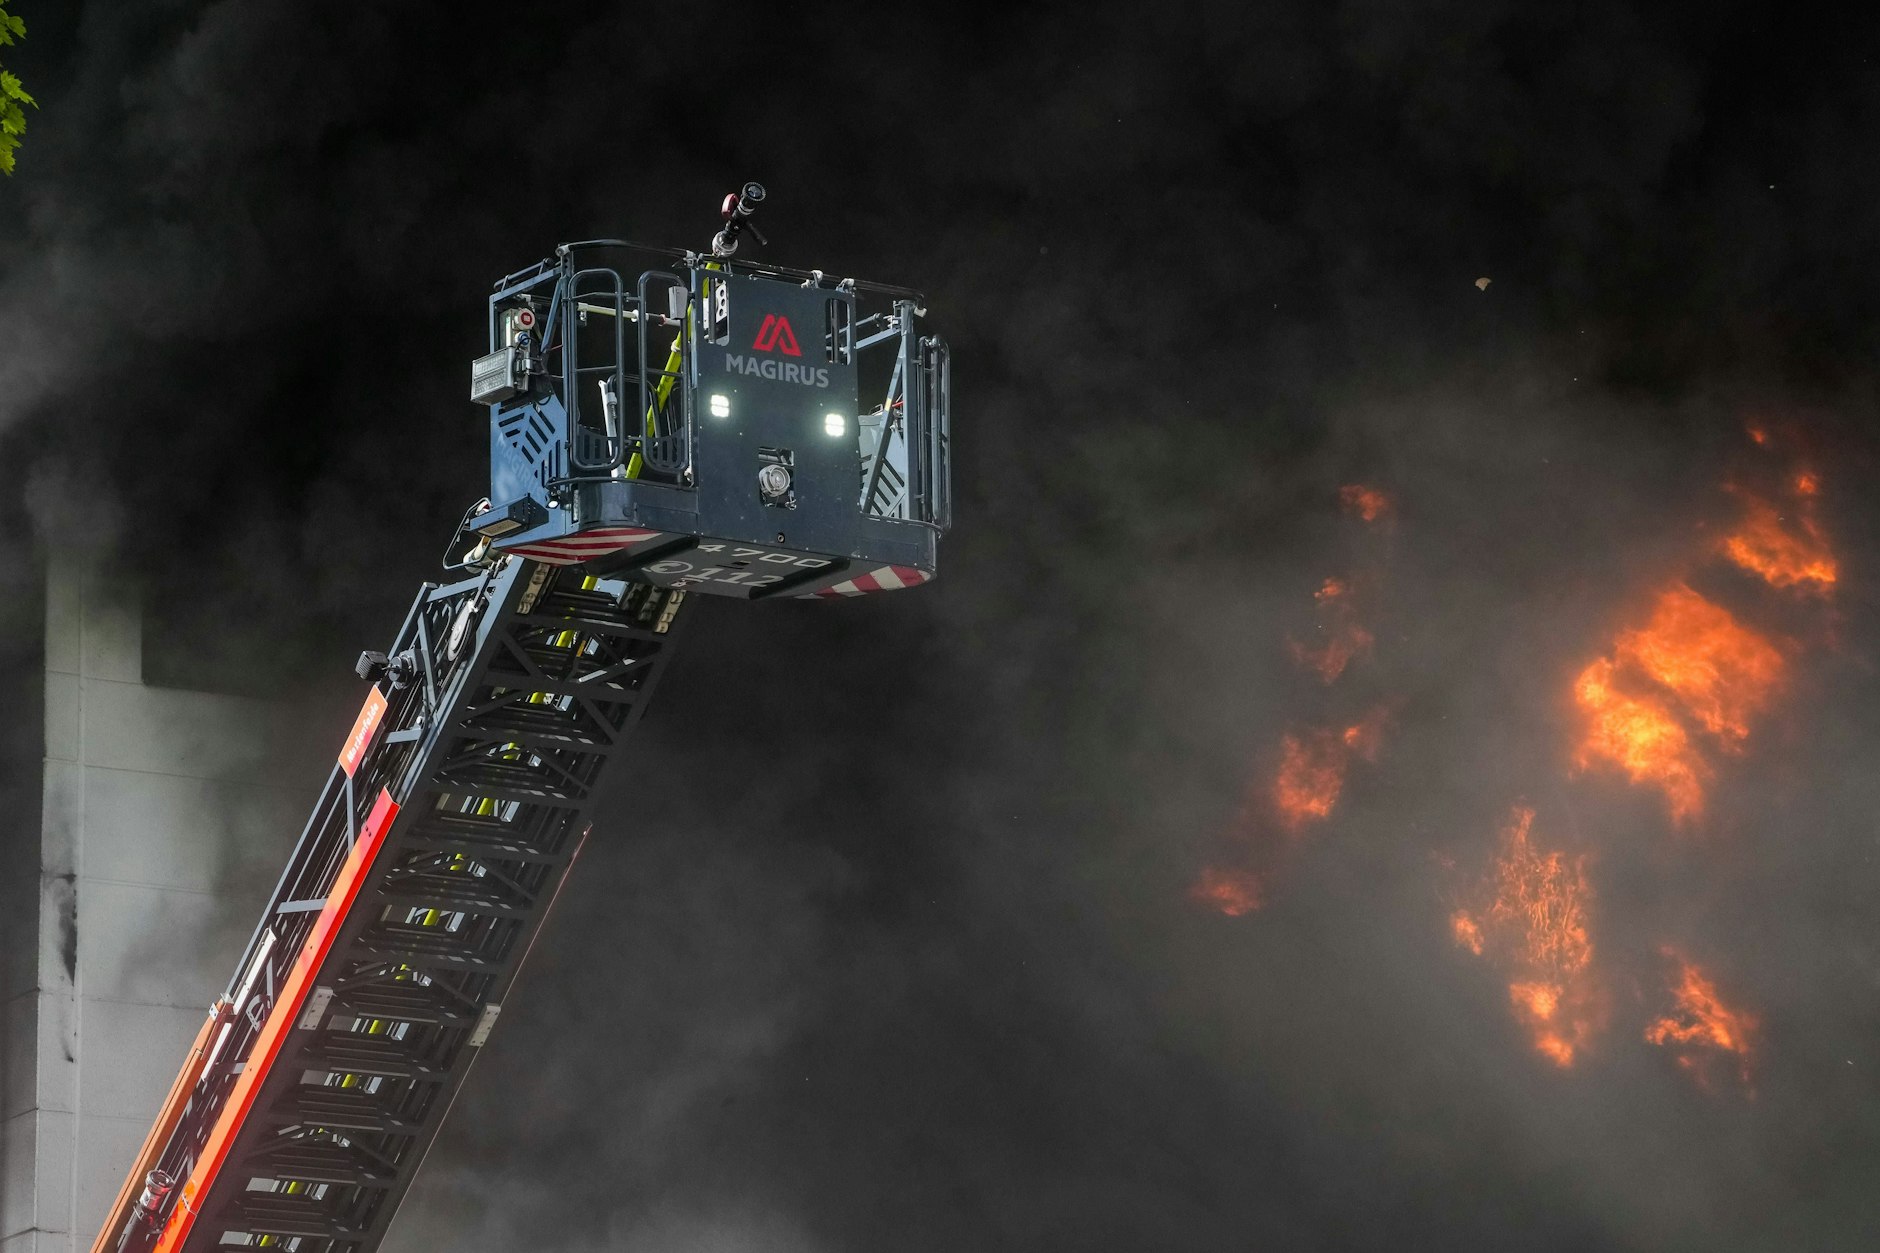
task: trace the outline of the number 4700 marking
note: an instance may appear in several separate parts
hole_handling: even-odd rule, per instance
[[[645,567],[651,573],[683,576],[679,583],[711,581],[755,587],[766,586],[783,581],[784,575],[762,570],[713,566],[695,570],[690,563],[677,560],[665,560]],[[747,566],[751,559],[773,567],[786,566],[793,569],[812,570],[832,565],[831,560],[759,549],[729,546],[721,543],[699,544],[694,551],[713,554],[720,559]]]
[[[811,569],[822,568],[832,563],[828,560],[809,557],[800,557],[791,553],[740,547],[731,547],[727,553],[724,543],[699,544],[694,551],[719,555],[721,559],[735,561],[753,559],[769,564],[786,565],[796,568]]]

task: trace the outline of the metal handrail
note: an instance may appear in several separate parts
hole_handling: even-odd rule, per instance
[[[569,466],[572,471],[609,474],[623,467],[629,442],[623,425],[618,432],[606,431],[605,440],[610,456],[597,463],[582,459],[575,433],[586,429],[580,419],[582,400],[580,385],[583,373],[603,373],[611,370],[616,398],[624,392],[625,332],[627,300],[623,282],[617,270],[596,267],[584,269],[568,269],[557,286],[556,304],[564,309],[572,306],[578,310],[582,295],[612,294],[614,352],[609,366],[582,368],[571,334],[565,329],[563,339],[563,406],[567,413],[570,437]],[[604,291],[582,292],[582,280],[591,277],[603,277],[609,284]]]
[[[557,255],[564,258],[577,249],[596,248],[622,248],[676,258],[693,270],[709,260],[723,268],[727,275],[741,274],[805,280],[813,284],[867,291],[924,304],[925,297],[917,290],[852,278],[835,279],[821,272],[759,262],[733,261],[728,258],[709,258],[695,251],[617,239],[597,239],[564,243],[557,247]]]
[[[869,516],[945,530],[951,525],[950,356],[943,340],[919,334],[920,294],[910,289],[832,279],[823,274],[617,240],[586,240],[558,246],[555,259],[508,275],[491,301],[491,342],[501,339],[500,305],[522,294],[540,301],[542,284],[554,281],[547,312],[536,327],[540,365],[555,382],[565,423],[555,452],[545,453],[541,479],[550,490],[623,478],[689,490],[697,452],[696,390],[710,283],[716,276],[798,280],[837,292],[864,291],[895,296],[892,307],[853,317],[837,331],[851,359],[893,340],[894,363],[885,398],[880,442],[864,469],[857,507]],[[629,290],[618,267],[585,263],[581,253],[612,247],[676,258],[682,265],[644,270]],[[590,315],[612,318],[612,360],[593,364],[584,361],[574,324]],[[583,423],[583,387],[607,379],[617,400],[613,422]],[[686,291],[685,316],[655,315],[656,287]]]
[[[676,350],[678,368],[653,369],[648,334],[650,319],[641,318],[638,325],[639,349],[639,383],[637,419],[649,427],[669,413],[675,400],[679,407],[677,430],[662,430],[656,436],[643,428],[638,439],[643,463],[683,483],[685,471],[693,465],[693,424],[691,380],[698,309],[702,302],[691,298],[690,284],[680,276],[651,270],[641,273],[635,290],[641,310],[648,308],[648,283],[681,288],[688,294],[686,315],[677,328],[673,347],[668,349],[668,361]],[[653,378],[673,381],[662,404],[655,400]],[[670,451],[673,440],[683,437],[683,455],[676,456]]]

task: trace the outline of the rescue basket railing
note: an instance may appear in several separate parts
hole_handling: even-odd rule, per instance
[[[920,333],[921,297],[905,289],[674,250],[650,249],[680,259],[679,267],[642,271],[630,287],[616,266],[589,262],[596,249],[639,248],[624,241],[590,241],[559,247],[556,258],[509,276],[491,295],[489,322],[492,350],[505,346],[505,313],[523,302],[544,310],[531,342],[531,371],[548,380],[559,402],[559,429],[526,414],[542,409],[528,391],[499,406],[498,424],[514,427],[513,444],[536,464],[536,478],[551,495],[571,486],[610,480],[644,481],[682,490],[694,489],[700,345],[723,344],[723,293],[717,281],[729,276],[758,277],[855,296],[890,296],[888,307],[849,313],[850,300],[823,331],[831,358],[855,362],[886,385],[878,408],[858,415],[856,434],[862,462],[856,509],[867,516],[945,530],[951,523],[950,358],[945,342]]]

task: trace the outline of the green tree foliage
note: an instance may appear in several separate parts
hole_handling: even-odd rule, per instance
[[[15,167],[14,153],[26,128],[26,120],[23,106],[37,107],[36,102],[23,88],[18,77],[0,69],[0,172],[11,176]],[[6,0],[0,0],[0,47],[11,46],[27,32],[23,20],[6,12]]]

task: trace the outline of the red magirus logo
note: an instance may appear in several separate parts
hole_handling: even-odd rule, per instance
[[[801,356],[802,352],[787,317],[772,314],[765,316],[753,344],[753,350],[768,352],[776,351],[788,356]]]

